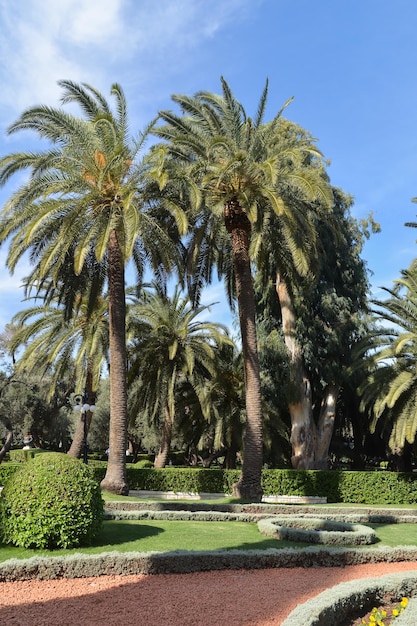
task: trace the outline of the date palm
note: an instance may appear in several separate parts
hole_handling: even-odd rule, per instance
[[[155,285],[155,292],[143,290],[140,302],[129,307],[129,331],[134,338],[131,343],[129,376],[135,398],[133,412],[146,414],[151,422],[157,420],[162,421],[162,430],[160,446],[155,459],[155,467],[164,467],[168,457],[178,402],[178,386],[185,383],[193,389],[194,396],[200,399],[201,407],[205,381],[215,374],[220,345],[231,344],[223,326],[199,318],[209,307],[203,306],[193,308],[188,298],[182,295],[178,286],[170,298],[159,286]]]
[[[396,281],[393,289],[383,289],[389,296],[387,300],[374,302],[376,319],[383,323],[375,332],[368,346],[368,360],[369,374],[359,389],[363,409],[367,407],[371,407],[373,418],[371,429],[375,429],[376,423],[380,420],[384,422],[384,430],[390,432],[389,445],[393,452],[401,452],[406,442],[413,444],[417,433],[417,268],[415,264],[402,273],[402,277]]]
[[[110,366],[110,452],[106,475],[102,483],[103,489],[121,494],[128,493],[125,457],[127,432],[126,349],[125,317],[126,313],[125,284],[125,267],[132,257],[141,273],[144,261],[155,258],[167,268],[172,262],[172,244],[155,215],[144,210],[143,167],[139,156],[146,132],[136,141],[129,136],[126,100],[121,87],[115,83],[110,91],[115,100],[114,112],[101,93],[89,85],[79,84],[66,80],[59,83],[63,90],[62,103],[72,105],[69,113],[61,107],[36,106],[25,111],[9,129],[10,133],[25,130],[34,131],[47,145],[38,152],[26,152],[7,155],[0,160],[0,184],[5,184],[13,175],[28,171],[30,177],[11,195],[1,211],[0,242],[10,241],[7,264],[11,272],[26,252],[37,267],[37,281],[58,279],[71,253],[75,274],[80,274],[91,252],[107,275],[108,309]],[[74,104],[80,108],[81,115],[72,114]],[[181,219],[178,208],[175,217]]]
[[[43,376],[47,375],[50,382],[49,395],[52,396],[62,380],[69,380],[68,394],[71,390],[87,396],[89,404],[94,404],[104,363],[108,358],[108,345],[109,339],[107,309],[107,302],[104,297],[96,298],[93,310],[88,307],[88,300],[79,295],[74,302],[74,309],[70,318],[66,320],[64,307],[54,298],[37,305],[29,307],[14,316],[15,331],[10,343],[12,349],[19,353],[24,348],[16,364],[16,371]],[[84,435],[84,425],[81,419],[77,426],[69,454],[76,457],[80,456]],[[92,414],[88,411],[87,420],[87,432],[90,425]]]
[[[241,332],[245,379],[246,428],[241,479],[235,486],[235,495],[254,500],[261,500],[261,474],[263,459],[263,440],[260,378],[255,317],[255,303],[251,264],[255,258],[250,249],[252,229],[262,230],[261,224],[273,213],[285,217],[285,222],[297,229],[297,221],[291,217],[291,208],[285,201],[283,190],[289,187],[300,196],[329,198],[326,184],[312,188],[311,168],[304,167],[307,153],[314,157],[320,153],[310,144],[300,146],[298,140],[282,133],[281,118],[282,108],[270,123],[263,123],[267,98],[268,84],[263,91],[255,118],[248,117],[241,103],[236,100],[226,81],[222,78],[222,95],[202,91],[191,97],[176,94],[173,99],[180,107],[182,116],[166,110],[159,113],[164,124],[153,130],[165,141],[154,149],[154,174],[159,178],[161,187],[179,185],[181,190],[188,185],[192,231],[189,262],[197,299],[199,287],[211,279],[213,266],[217,265],[219,275],[225,277],[229,290],[230,300],[236,294]]]

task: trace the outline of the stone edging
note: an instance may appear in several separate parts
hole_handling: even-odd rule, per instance
[[[412,626],[416,624],[417,594],[417,572],[404,572],[395,574],[390,574],[377,578],[360,579],[337,585],[325,591],[303,604],[297,606],[283,622],[281,626],[333,626],[348,618],[352,611],[363,606],[364,612],[371,610],[373,606],[378,606],[384,595],[389,593],[399,600],[404,596],[411,599],[407,608],[395,621],[395,626]]]

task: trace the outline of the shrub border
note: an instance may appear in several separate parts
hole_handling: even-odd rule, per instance
[[[49,580],[63,578],[81,578],[108,575],[192,573],[202,571],[246,569],[258,569],[308,567],[341,567],[353,565],[384,562],[417,561],[417,547],[409,546],[400,546],[395,548],[354,548],[308,547],[304,549],[276,549],[247,551],[237,550],[226,550],[193,552],[180,550],[169,552],[152,552],[146,553],[134,552],[120,553],[116,551],[92,555],[77,553],[67,556],[40,557],[36,556],[28,559],[10,559],[0,564],[0,582],[36,579],[41,580]]]
[[[106,575],[188,573],[199,571],[205,571],[229,569],[255,569],[305,567],[341,567],[349,565],[384,562],[417,561],[417,546],[408,546],[363,548],[321,547],[310,546],[305,548],[294,548],[244,551],[240,550],[222,550],[197,552],[183,551],[143,553],[138,552],[120,553],[116,551],[92,555],[77,553],[68,556],[34,557],[27,559],[10,559],[0,564],[0,582],[20,580],[91,577]],[[254,522],[263,519],[271,518],[271,513],[232,513],[221,511],[194,511],[160,510],[158,503],[154,503],[154,510],[105,510],[106,519],[165,519],[213,521],[229,520]],[[398,516],[398,521],[403,521],[402,516]],[[255,506],[253,510],[257,511],[260,507]]]
[[[415,624],[417,598],[413,597],[417,595],[417,572],[413,571],[386,575],[379,578],[367,578],[339,584],[326,590],[303,604],[297,606],[283,622],[281,626],[332,626],[348,618],[355,609],[363,609],[363,614],[380,604],[385,594],[390,593],[399,602],[403,596],[412,599],[406,609],[395,621],[396,626],[410,626]]]
[[[374,543],[376,539],[375,531],[367,526],[360,524],[353,524],[345,522],[338,522],[320,517],[282,516],[276,516],[276,517],[264,519],[258,521],[258,528],[261,534],[278,539],[292,541],[299,541],[308,543],[328,545],[361,545]]]

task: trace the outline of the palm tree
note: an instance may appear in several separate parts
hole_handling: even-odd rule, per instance
[[[92,311],[87,308],[88,301],[79,296],[74,303],[74,310],[69,320],[65,319],[63,306],[56,302],[56,298],[45,300],[42,304],[27,308],[14,316],[13,322],[16,326],[16,330],[10,343],[13,350],[18,351],[22,346],[26,347],[16,363],[16,372],[24,371],[30,374],[44,375],[48,373],[50,382],[49,397],[53,396],[58,385],[64,379],[71,380],[71,389],[86,396],[89,404],[95,404],[96,397],[104,361],[108,359],[108,343],[109,339],[107,311],[107,300],[103,297],[97,298],[95,307]],[[80,457],[84,436],[84,424],[80,418],[69,452],[71,456]],[[93,415],[88,411],[87,420],[87,433]]]
[[[319,185],[312,186],[312,169],[304,167],[307,154],[316,159],[319,153],[310,142],[300,145],[298,138],[281,132],[281,114],[287,103],[270,123],[263,123],[268,91],[268,83],[263,91],[255,118],[248,117],[242,105],[233,95],[227,82],[222,78],[222,96],[203,91],[192,97],[177,95],[172,97],[184,114],[180,116],[168,111],[159,112],[165,125],[153,129],[165,142],[154,149],[154,175],[159,177],[161,188],[171,184],[187,185],[191,210],[190,220],[193,230],[190,246],[190,271],[194,274],[193,285],[197,300],[199,288],[211,278],[213,265],[217,264],[219,274],[226,277],[230,300],[236,292],[242,341],[245,381],[246,429],[245,436],[242,475],[234,490],[236,496],[258,501],[262,498],[261,479],[263,448],[261,390],[255,319],[255,303],[251,265],[253,258],[250,248],[252,226],[267,220],[271,212],[282,216],[295,230],[298,222],[291,217],[291,209],[284,200],[282,190],[288,187],[309,198],[314,195],[329,203],[329,190],[324,181]],[[228,262],[231,251],[232,265]]]
[[[10,238],[7,265],[12,272],[26,251],[37,265],[37,280],[58,280],[70,253],[75,274],[80,274],[91,252],[105,272],[107,281],[110,366],[110,413],[109,460],[102,489],[125,495],[128,491],[125,456],[127,434],[126,347],[125,317],[126,313],[125,284],[125,266],[132,257],[141,276],[145,261],[156,259],[167,269],[171,268],[174,246],[154,214],[144,210],[144,170],[139,155],[146,132],[137,141],[129,137],[126,100],[121,87],[115,83],[110,91],[116,103],[114,113],[103,95],[91,86],[67,81],[59,81],[63,91],[62,104],[79,105],[83,116],[77,116],[60,108],[37,106],[26,110],[9,129],[10,134],[21,130],[33,130],[49,144],[39,152],[18,153],[5,156],[0,161],[0,184],[5,184],[12,175],[28,170],[30,179],[14,192],[1,212],[0,243]],[[175,209],[181,227],[181,211]]]
[[[361,397],[361,408],[371,407],[373,418],[370,430],[374,430],[379,419],[384,421],[384,429],[390,432],[389,447],[395,453],[402,451],[407,441],[411,445],[415,440],[417,429],[417,268],[414,263],[410,269],[402,272],[402,277],[396,281],[393,289],[383,289],[390,297],[384,301],[374,300],[373,304],[377,307],[374,311],[376,317],[383,325],[376,329],[371,342],[368,340],[368,360],[369,374],[359,389]],[[391,330],[387,324],[392,324]]]
[[[133,411],[137,414],[142,412],[147,414],[150,421],[162,419],[162,432],[159,450],[155,459],[155,467],[164,467],[168,457],[178,401],[177,392],[178,386],[186,381],[200,400],[206,379],[214,375],[220,346],[231,342],[223,326],[202,320],[197,318],[209,308],[205,306],[193,308],[188,298],[182,296],[178,286],[171,297],[167,296],[163,289],[155,284],[155,292],[142,291],[141,302],[129,307],[129,331],[134,337],[130,351],[130,362],[129,377],[132,382],[132,394],[135,398]]]

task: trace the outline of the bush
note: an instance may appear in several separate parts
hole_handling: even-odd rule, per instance
[[[37,455],[25,464],[7,480],[0,498],[0,527],[4,542],[27,548],[68,548],[90,543],[99,530],[103,520],[104,504],[99,486],[91,469],[78,460],[61,453],[50,453]]]
[[[139,459],[134,465],[135,468],[140,469],[149,469],[153,467],[153,465],[152,461],[144,459]]]

